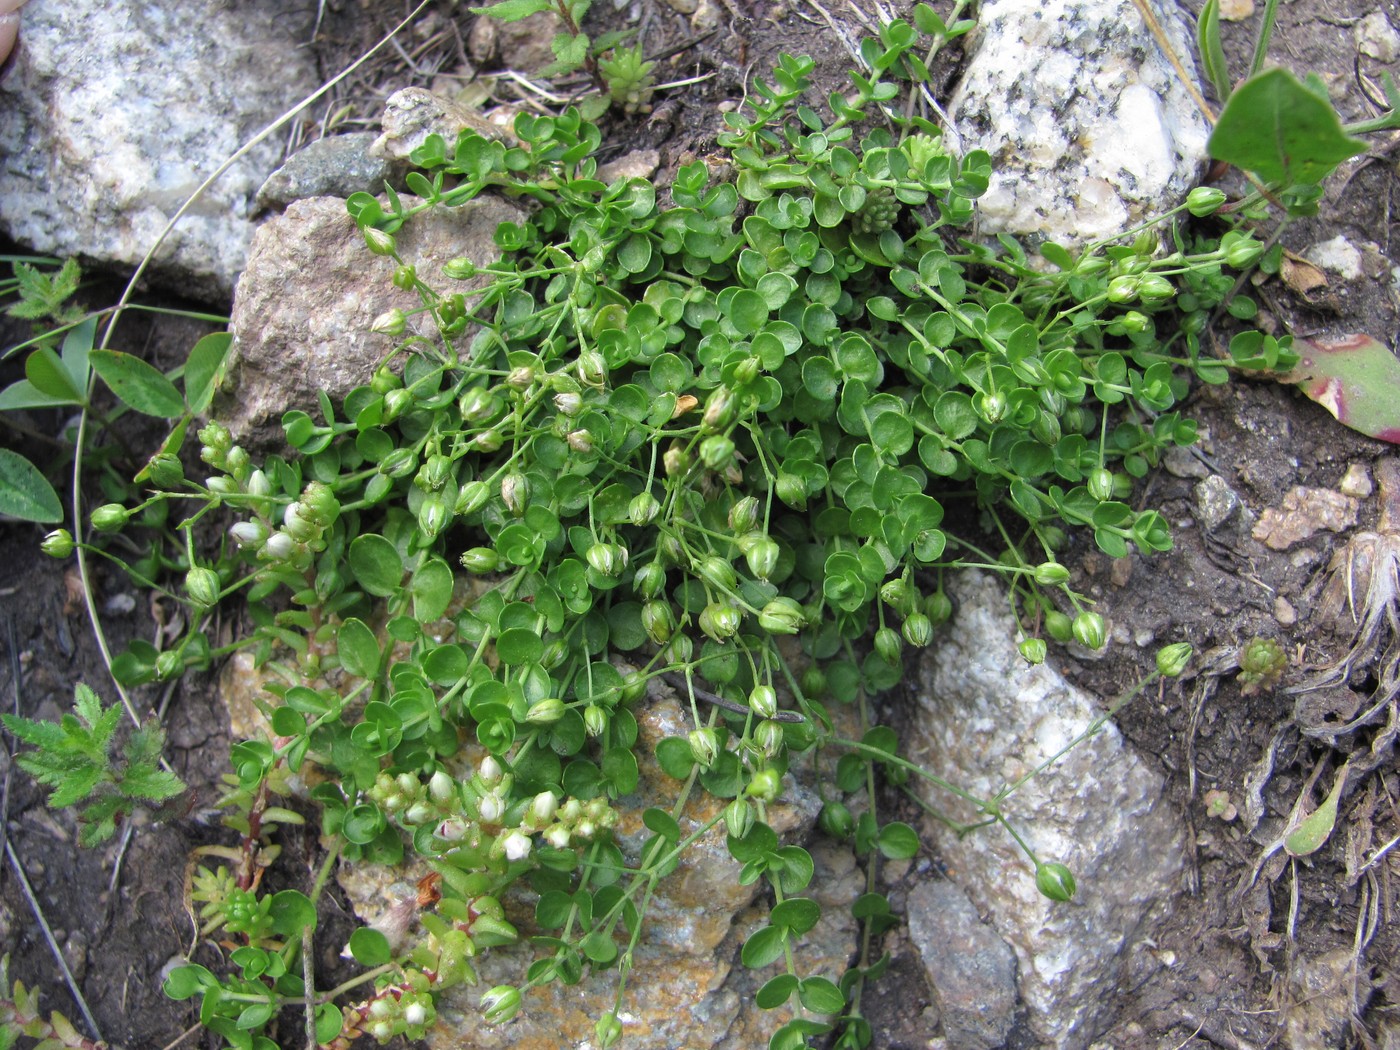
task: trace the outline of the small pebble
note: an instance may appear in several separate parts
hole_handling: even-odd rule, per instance
[[[1347,280],[1357,280],[1363,275],[1362,254],[1346,237],[1339,235],[1331,239],[1315,244],[1303,253],[1307,260],[1320,268],[1337,274]]]
[[[1357,462],[1349,466],[1338,487],[1340,492],[1347,496],[1362,499],[1370,496],[1373,490],[1373,486],[1369,470],[1365,464]]]
[[[1169,474],[1181,478],[1205,479],[1209,475],[1209,469],[1188,447],[1174,446],[1163,455],[1163,466]]]
[[[1212,532],[1224,525],[1238,510],[1240,506],[1239,497],[1219,475],[1211,475],[1197,484],[1193,491],[1193,499],[1196,518],[1203,531]]]
[[[1292,604],[1284,597],[1280,595],[1275,600],[1273,606],[1273,615],[1281,626],[1290,626],[1297,622],[1297,614]]]
[[[1110,581],[1114,587],[1123,588],[1129,581],[1133,568],[1131,557],[1113,559],[1110,571]]]
[[[1400,55],[1400,36],[1382,11],[1374,11],[1360,20],[1354,30],[1357,48],[1362,54],[1386,63],[1394,62]]]
[[[1255,8],[1254,0],[1221,0],[1219,7],[1219,16],[1223,21],[1236,22],[1245,20],[1253,15]]]

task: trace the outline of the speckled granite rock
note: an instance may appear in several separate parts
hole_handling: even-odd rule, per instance
[[[408,311],[421,308],[420,296],[393,287],[394,260],[369,253],[341,198],[320,197],[296,202],[257,230],[235,298],[231,322],[234,335],[231,387],[216,400],[215,411],[243,444],[277,444],[283,439],[279,421],[289,408],[315,412],[320,390],[337,403],[355,386],[368,382],[376,366],[397,345],[391,337],[370,331],[376,317],[395,307]],[[524,211],[500,198],[484,196],[456,209],[435,209],[408,222],[396,236],[402,260],[418,266],[426,281],[447,285],[439,270],[448,259],[465,256],[484,267],[500,256],[492,238],[500,221],[524,221]],[[426,339],[439,339],[430,317],[420,313],[411,326]],[[463,292],[474,286],[469,282],[457,282]]]
[[[269,177],[257,194],[258,206],[265,208],[281,208],[297,200],[320,196],[348,197],[355,192],[380,193],[392,167],[388,161],[371,153],[370,148],[378,136],[371,132],[357,132],[318,139],[300,149]]]
[[[994,170],[990,188],[979,204],[980,231],[1078,243],[1113,234],[1175,203],[1191,188],[1204,161],[1207,126],[1130,0],[989,0],[980,7],[973,57],[948,109],[966,149],[983,148],[992,154]],[[1152,0],[1177,53],[1191,67],[1194,46],[1173,0]]]
[[[922,832],[955,862],[954,879],[1017,955],[1019,996],[1029,1011],[1028,1024],[1046,1044],[1066,1050],[1083,1050],[1112,1020],[1113,999],[1105,993],[1132,959],[1133,947],[1153,907],[1177,894],[1185,828],[1162,797],[1162,777],[1131,749],[1111,723],[1009,797],[1002,810],[1043,859],[1066,862],[1078,880],[1078,894],[1069,904],[1052,903],[1037,892],[1031,867],[1011,838],[992,828],[960,839],[942,823],[926,821]],[[960,611],[919,666],[915,693],[919,707],[909,739],[910,757],[981,798],[1029,773],[1086,729],[1102,706],[1047,665],[1031,667],[1019,656],[1002,584],[982,573],[970,572],[957,576],[950,587]],[[971,806],[922,786],[928,800],[954,821],[972,821]]]
[[[316,3],[271,0],[193,5],[140,0],[32,0],[22,10],[22,43],[0,87],[0,229],[34,250],[61,255],[77,254],[130,268],[141,259],[178,208],[205,177],[265,125],[320,84],[310,52],[300,45],[309,34]],[[182,221],[159,255],[154,276],[184,293],[226,298],[243,264],[252,228],[249,218],[255,191],[280,160],[281,144],[274,135],[236,163]]]

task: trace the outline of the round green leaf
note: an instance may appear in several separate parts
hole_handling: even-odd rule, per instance
[[[886,858],[894,860],[912,858],[919,850],[919,841],[917,833],[907,824],[895,821],[885,825],[880,830],[877,841],[880,851]]]
[[[63,511],[57,494],[41,472],[23,456],[9,449],[0,449],[0,513],[34,522],[51,523],[63,521]]]
[[[787,932],[778,926],[769,925],[761,928],[749,937],[745,943],[741,952],[741,960],[746,967],[755,969],[767,966],[782,956]]]
[[[349,940],[349,949],[354,959],[363,966],[370,967],[380,966],[392,960],[392,952],[387,937],[381,931],[362,926],[354,931]]]
[[[401,558],[393,543],[380,534],[366,533],[355,538],[349,549],[349,562],[351,570],[360,586],[367,592],[378,597],[387,597],[395,592],[401,584],[404,571]]]
[[[273,929],[282,936],[299,939],[303,930],[316,928],[317,918],[315,906],[305,894],[295,890],[284,890],[273,895],[270,912],[273,922]]]
[[[376,637],[369,627],[357,618],[350,618],[342,623],[337,634],[337,646],[342,666],[349,673],[361,678],[372,679],[377,676],[380,658],[380,650]]]
[[[539,634],[533,630],[517,627],[504,631],[497,640],[496,645],[497,654],[503,663],[513,666],[537,662],[543,654],[544,643]]]
[[[761,987],[755,997],[756,1004],[762,1009],[774,1009],[783,1005],[798,987],[798,978],[792,974],[785,973],[772,978]]]
[[[845,998],[835,983],[824,977],[814,976],[802,980],[799,987],[799,996],[802,1003],[808,1010],[818,1014],[837,1014],[845,1007]]]
[[[812,929],[820,919],[821,909],[817,902],[809,898],[801,897],[794,897],[783,901],[774,907],[770,915],[770,920],[775,927],[780,927],[797,936],[804,934]]]

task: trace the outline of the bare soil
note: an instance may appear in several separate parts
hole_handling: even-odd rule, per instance
[[[1201,453],[1154,472],[1133,498],[1162,508],[1175,527],[1176,548],[1166,555],[1111,563],[1083,536],[1073,538],[1065,561],[1111,623],[1115,641],[1102,659],[1080,661],[1060,650],[1050,657],[1099,697],[1115,697],[1141,675],[1159,644],[1186,639],[1204,654],[1196,674],[1131,704],[1118,718],[1126,738],[1160,765],[1172,801],[1191,826],[1193,851],[1183,891],[1151,936],[1157,968],[1101,993],[1119,1005],[1119,1021],[1101,1045],[1114,1048],[1400,1047],[1400,849],[1376,857],[1400,832],[1400,777],[1392,756],[1349,786],[1333,838],[1317,854],[1295,861],[1265,854],[1310,778],[1328,785],[1341,763],[1379,741],[1375,725],[1330,742],[1300,732],[1301,695],[1287,692],[1344,651],[1348,637],[1316,622],[1317,591],[1330,557],[1357,531],[1376,528],[1379,496],[1360,497],[1357,528],[1341,535],[1323,531],[1279,552],[1252,538],[1251,526],[1295,485],[1336,491],[1349,467],[1367,470],[1395,449],[1350,432],[1290,387],[1245,381],[1195,390],[1185,409],[1202,424]],[[189,1004],[170,1002],[160,992],[163,968],[195,941],[183,889],[193,849],[222,839],[210,812],[227,759],[228,733],[211,680],[137,691],[138,702],[164,714],[171,764],[192,788],[186,808],[162,821],[140,822],[124,844],[81,853],[71,815],[47,812],[40,789],[0,757],[6,777],[4,826],[17,860],[0,871],[0,938],[15,977],[45,990],[44,1006],[79,1016],[15,873],[22,868],[104,1036],[115,1047],[216,1046],[196,1029]],[[739,100],[747,77],[767,70],[780,50],[817,57],[819,85],[839,85],[850,60],[823,10],[805,0],[769,4],[726,0],[700,32],[666,4],[599,5],[599,22],[639,24],[647,52],[663,55],[659,79],[709,78],[659,95],[652,115],[615,122],[604,134],[619,150],[658,148],[663,173],[712,148],[721,105]],[[1274,279],[1254,288],[1264,321],[1307,336],[1365,332],[1391,344],[1396,329],[1394,141],[1378,141],[1375,153],[1343,168],[1315,218],[1295,225],[1283,242],[1296,253],[1341,234],[1364,252],[1363,276],[1300,292]],[[0,534],[0,701],[32,717],[54,718],[67,709],[78,680],[113,694],[71,567],[38,555],[39,528],[5,523]],[[1348,118],[1369,116],[1379,64],[1357,54],[1352,32],[1359,18],[1379,8],[1400,23],[1400,5],[1352,0],[1297,0],[1282,6],[1274,53],[1285,65],[1322,74]],[[371,121],[388,92],[409,84],[464,85],[473,16],[445,1],[407,46],[414,66],[395,56],[374,64],[341,94],[349,128]],[[865,1001],[879,1048],[938,1046],[938,1013],[912,948],[895,936],[891,969]],[[329,75],[402,16],[394,0],[327,2],[317,46]],[[159,630],[146,599],[121,577],[98,565],[93,587],[112,646]],[[1276,639],[1291,656],[1276,687],[1246,696],[1232,661],[1238,648],[1257,636]],[[173,364],[194,340],[188,324],[141,324],[123,330],[122,347]],[[1239,502],[1226,521],[1206,528],[1196,490],[1207,475],[1221,479]],[[1225,28],[1234,68],[1243,69],[1257,17]],[[291,842],[293,879],[313,870],[315,845]],[[939,78],[954,76],[960,53],[952,46],[940,58]],[[931,877],[938,859],[924,857],[900,878]],[[29,423],[52,434],[64,420],[38,413]],[[1375,684],[1364,667],[1350,685],[1365,697]],[[22,449],[42,462],[48,445],[22,437]],[[1237,810],[1230,821],[1207,811],[1207,791],[1214,802]],[[1263,818],[1249,830],[1251,790]],[[340,945],[325,938],[328,971]],[[1034,1046],[1022,1029],[1010,1046]]]

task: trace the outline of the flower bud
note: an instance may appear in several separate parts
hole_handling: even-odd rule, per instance
[[[71,534],[67,529],[58,529],[47,534],[41,544],[41,550],[49,556],[62,559],[69,556],[75,548],[75,543]]]
[[[509,472],[502,478],[500,490],[502,499],[507,509],[517,517],[523,515],[529,499],[530,489],[528,481],[523,474],[516,472]]]
[[[745,789],[745,794],[764,803],[772,803],[778,798],[781,792],[781,778],[777,771],[772,769],[764,769],[755,773]]]
[[[378,464],[376,468],[379,473],[387,477],[396,478],[404,477],[416,470],[417,466],[417,455],[411,448],[401,448],[392,449]]]
[[[712,602],[699,613],[698,624],[702,632],[717,642],[723,642],[735,635],[742,623],[742,614],[739,609],[727,602]]]
[[[1191,644],[1182,642],[1170,644],[1160,649],[1156,656],[1156,666],[1159,673],[1165,677],[1177,677],[1184,671],[1192,656],[1193,650]]]
[[[1059,902],[1066,902],[1073,898],[1076,891],[1075,879],[1069,868],[1062,863],[1050,862],[1037,866],[1035,879],[1037,888],[1042,895],[1049,899]]]
[[[608,712],[603,708],[594,704],[589,704],[584,708],[583,719],[587,735],[591,738],[599,738],[606,732],[609,721]]]
[[[566,707],[561,699],[554,697],[540,699],[530,706],[525,715],[525,720],[532,725],[550,725],[560,720],[566,712]]]
[[[607,377],[607,364],[602,355],[596,351],[589,350],[579,353],[577,368],[579,379],[584,385],[598,388],[602,387]]]
[[[759,614],[759,626],[770,634],[795,634],[805,625],[805,618],[800,605],[794,599],[784,596],[772,600],[766,604]]]
[[[509,985],[499,985],[486,992],[481,999],[481,1009],[484,1020],[489,1024],[500,1024],[510,1020],[518,1013],[521,1005],[521,994],[517,988]]]
[[[876,652],[886,663],[893,664],[899,663],[902,653],[902,640],[898,632],[887,626],[878,629],[875,635],[873,645]]]
[[[594,1030],[599,1050],[609,1050],[620,1042],[623,1032],[622,1023],[614,1012],[609,1011],[601,1015],[595,1024]]]
[[[1073,632],[1071,620],[1067,615],[1057,610],[1052,609],[1046,612],[1044,621],[1046,632],[1054,640],[1061,643],[1067,643],[1073,636]]]
[[[1232,267],[1238,269],[1245,269],[1254,265],[1262,255],[1264,250],[1263,244],[1248,237],[1240,237],[1229,245],[1226,251],[1226,261]]]
[[[1193,189],[1187,196],[1186,205],[1189,212],[1195,217],[1202,218],[1214,214],[1226,201],[1226,194],[1222,191],[1213,187],[1200,186]]]
[[[737,535],[747,533],[756,528],[759,520],[760,506],[756,497],[746,496],[733,504],[728,515],[728,523],[731,530]]]
[[[469,549],[462,554],[459,559],[461,566],[470,572],[478,574],[485,574],[495,572],[499,565],[499,553],[492,548],[483,546]]]
[[[191,602],[202,609],[210,608],[218,603],[221,587],[218,575],[213,569],[197,566],[190,569],[186,576],[185,587]]]
[[[801,682],[801,688],[804,695],[810,699],[819,698],[825,694],[827,689],[827,679],[825,673],[815,665],[811,665],[804,671]]]
[[[536,379],[536,371],[534,367],[527,365],[513,367],[509,372],[505,381],[508,386],[515,390],[521,391],[528,390],[534,383]]]
[[[245,485],[245,491],[250,495],[258,497],[265,497],[270,495],[272,491],[272,484],[262,469],[255,469],[250,474]]]
[[[703,557],[695,567],[696,574],[719,589],[728,591],[735,588],[737,581],[737,576],[730,562],[720,557],[712,555]]]
[[[783,503],[796,510],[805,510],[807,505],[807,496],[805,483],[795,475],[787,473],[779,473],[775,483],[775,491],[778,497]]]
[[[713,391],[707,400],[702,419],[702,430],[713,432],[724,428],[734,418],[734,392],[725,386],[720,386]]]
[[[551,791],[543,791],[536,795],[531,804],[530,815],[533,821],[538,825],[542,825],[552,820],[559,808],[559,798]]]
[[[128,520],[130,515],[127,509],[118,503],[110,503],[99,507],[92,511],[90,518],[93,527],[102,532],[113,532],[122,528]]]
[[[638,569],[633,580],[633,586],[640,597],[647,599],[658,597],[664,590],[665,584],[665,568],[657,561],[652,561]]]
[[[1048,649],[1047,644],[1042,638],[1026,638],[1019,644],[1018,649],[1023,658],[1031,665],[1039,665],[1045,661]]]
[[[824,833],[833,838],[840,840],[844,840],[850,837],[854,828],[854,819],[850,810],[845,804],[834,800],[826,803],[820,812],[818,818],[818,825]]]
[[[1171,298],[1175,295],[1176,289],[1168,279],[1158,274],[1147,274],[1140,277],[1139,294],[1144,301],[1151,303],[1159,303]]]
[[[440,454],[432,454],[415,475],[414,484],[420,489],[426,492],[436,492],[441,490],[452,477],[452,462],[448,457]]]
[[[178,676],[183,668],[183,662],[179,653],[173,650],[164,650],[158,654],[155,663],[155,674],[158,681],[168,681]]]
[[[371,324],[371,331],[378,334],[394,337],[401,335],[406,329],[406,315],[402,309],[395,307],[378,315]]]
[[[458,492],[453,510],[456,515],[463,516],[470,515],[481,509],[490,498],[490,489],[484,481],[475,480],[462,485]]]
[[[907,580],[903,576],[884,582],[879,591],[881,599],[888,605],[902,615],[907,615],[912,608],[915,597],[914,593]]]
[[[708,769],[715,764],[715,759],[719,758],[719,736],[708,726],[702,729],[692,729],[687,739],[690,741],[690,756],[701,769]]]
[[[643,492],[634,497],[630,502],[628,510],[629,519],[633,525],[640,527],[650,524],[656,517],[662,508],[659,502],[650,492]]]
[[[554,401],[557,411],[563,415],[571,417],[575,415],[581,410],[582,400],[579,393],[571,391],[555,394]]]
[[[668,644],[665,653],[664,659],[669,663],[680,665],[688,665],[693,658],[694,644],[690,636],[684,633],[675,633]]]
[[[1067,582],[1070,576],[1069,570],[1063,564],[1053,561],[1046,561],[1036,566],[1033,573],[1035,582],[1043,586],[1058,586]]]
[[[178,458],[168,453],[160,453],[152,458],[148,465],[149,476],[156,485],[164,489],[172,489],[180,485],[184,478],[184,472],[183,467]],[[246,467],[246,451],[243,456]]]
[[[407,1004],[404,1008],[403,1013],[404,1022],[411,1027],[423,1025],[427,1020],[428,1015],[426,1007],[421,1003],[415,1001]]]
[[[569,432],[567,436],[567,442],[571,450],[580,454],[587,454],[593,451],[593,434],[586,429],[578,429]]]
[[[905,641],[910,645],[917,648],[925,647],[931,642],[933,633],[933,626],[929,618],[923,613],[916,612],[909,615],[903,622],[901,626],[901,633]]]
[[[241,549],[260,549],[270,534],[268,528],[259,521],[242,521],[234,524],[230,529],[230,535],[236,545]]]
[[[498,795],[490,792],[479,799],[477,805],[478,817],[481,822],[488,824],[494,824],[500,821],[504,813],[505,807],[504,800]]]
[[[370,227],[362,231],[366,245],[373,254],[381,256],[393,256],[396,251],[396,245],[394,237],[387,232]]]
[[[663,454],[663,467],[668,477],[678,476],[688,470],[691,462],[689,454],[682,448],[678,446],[672,446]]]
[[[445,526],[449,518],[449,510],[445,501],[441,495],[435,494],[424,499],[419,507],[418,518],[418,525],[420,530],[426,538],[431,539],[437,536]]]
[[[1078,614],[1074,619],[1072,625],[1072,634],[1075,640],[1087,649],[1098,650],[1106,644],[1105,624],[1102,616],[1096,613],[1086,611]]]
[[[477,276],[478,268],[472,260],[464,257],[457,257],[446,262],[442,267],[443,274],[453,280],[467,280]]]
[[[775,690],[769,685],[758,685],[751,690],[748,697],[748,705],[755,715],[764,719],[771,719],[777,711],[777,696]]]
[[[1114,493],[1114,480],[1112,472],[1105,468],[1099,467],[1090,472],[1087,486],[1089,494],[1095,499],[1101,502],[1113,499]]]
[[[781,751],[784,740],[783,727],[775,721],[769,720],[764,720],[755,728],[754,735],[755,742],[763,754],[769,759],[773,759]]]
[[[501,850],[506,856],[506,860],[523,860],[530,855],[530,851],[534,844],[530,840],[530,836],[521,831],[513,831],[501,841]]]
[[[764,581],[768,580],[777,567],[781,552],[777,543],[766,535],[750,544],[745,554],[746,563],[755,577]]]
[[[444,770],[436,770],[429,781],[428,790],[430,795],[436,802],[445,802],[453,798],[456,793],[456,783]]]
[[[474,439],[474,443],[478,451],[484,453],[492,453],[498,451],[504,443],[504,438],[499,429],[493,428],[480,432]]]
[[[727,834],[732,838],[742,839],[752,827],[755,819],[751,805],[746,800],[737,798],[727,805],[724,814]]]
[[[735,451],[735,444],[733,440],[723,435],[714,435],[701,441],[699,450],[701,459],[705,466],[711,470],[720,470],[724,467],[733,459]]]
[[[628,551],[620,545],[611,543],[595,542],[586,551],[585,557],[589,565],[602,576],[617,578],[626,567],[628,559]]]
[[[494,785],[502,781],[503,771],[498,761],[493,755],[488,755],[483,758],[478,767],[478,775],[484,784],[490,786]]]
[[[1134,275],[1123,275],[1114,278],[1108,283],[1107,297],[1110,302],[1119,303],[1131,302],[1137,299],[1142,279]]]
[[[924,602],[924,611],[933,626],[937,626],[947,622],[951,618],[953,611],[952,601],[946,593],[940,589],[927,597]]]
[[[670,640],[674,630],[674,623],[669,604],[663,601],[649,600],[643,603],[640,614],[640,620],[649,639],[657,645],[663,645]]]
[[[978,414],[990,425],[994,425],[1001,421],[1005,415],[1007,406],[1005,397],[997,391],[979,394],[974,400],[974,406]]]

